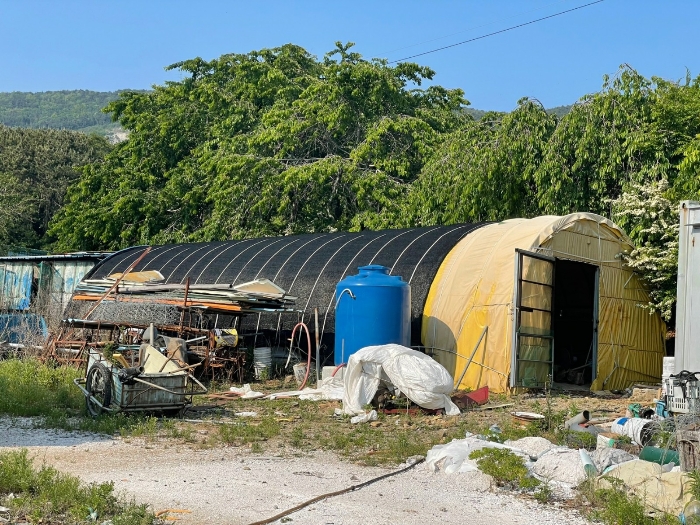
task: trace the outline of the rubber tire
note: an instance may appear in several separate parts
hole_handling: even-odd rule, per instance
[[[86,377],[86,389],[90,395],[95,397],[101,401],[103,407],[107,407],[111,404],[112,390],[112,379],[111,374],[107,368],[101,363],[95,363],[90,369]],[[97,417],[103,412],[103,408],[95,404],[91,401],[90,396],[86,396],[86,407],[89,414],[93,417]]]

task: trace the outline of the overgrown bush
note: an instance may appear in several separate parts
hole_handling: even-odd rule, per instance
[[[522,458],[510,450],[497,448],[485,448],[471,452],[469,457],[476,460],[479,468],[483,472],[493,477],[497,484],[508,488],[519,489],[532,490],[540,485],[540,481],[530,476]]]

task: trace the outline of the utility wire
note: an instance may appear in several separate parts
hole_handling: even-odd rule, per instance
[[[557,0],[557,1],[540,7],[535,9],[517,13],[511,16],[488,22],[477,26],[473,26],[459,31],[413,44],[408,45],[379,53],[372,54],[372,56],[378,56],[387,55],[394,52],[403,50],[451,37],[456,35],[490,26],[494,24],[515,18],[551,7],[553,5],[562,3],[567,0]]]
[[[552,18],[596,4],[603,2],[605,0],[597,0],[595,1],[550,15],[523,23],[500,30],[463,41],[407,57],[388,62],[388,64],[391,64],[418,57],[454,47],[485,38],[529,25]]]

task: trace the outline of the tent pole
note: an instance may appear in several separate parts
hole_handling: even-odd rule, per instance
[[[470,365],[474,357],[476,352],[480,345],[488,329],[488,325],[484,327],[484,328],[467,362],[464,367],[459,379],[455,386],[456,391],[459,388],[468,368]]]

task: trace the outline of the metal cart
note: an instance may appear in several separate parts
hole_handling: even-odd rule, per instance
[[[148,373],[137,367],[121,367],[109,360],[99,351],[91,350],[88,356],[87,369],[85,378],[78,378],[73,381],[85,395],[88,413],[95,417],[106,411],[111,413],[120,412],[154,411],[175,413],[179,412],[192,403],[192,396],[207,393],[207,388],[185,369],[166,370],[156,373]]]

